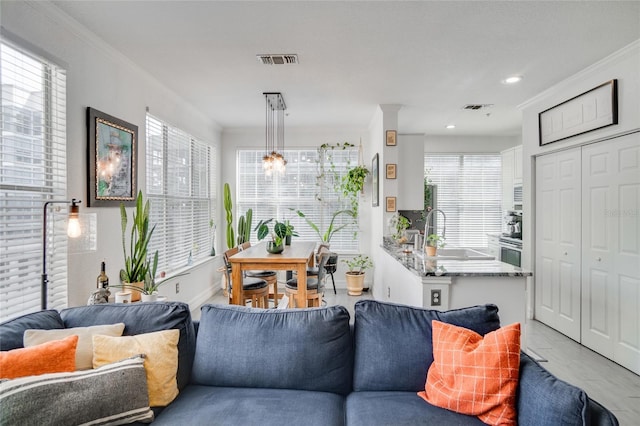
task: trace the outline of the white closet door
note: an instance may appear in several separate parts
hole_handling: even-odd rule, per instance
[[[581,173],[580,148],[542,156],[536,159],[536,224],[535,301],[535,318],[575,340],[580,341],[580,322],[581,292],[580,269],[581,247]]]
[[[583,248],[582,271],[583,278],[582,343],[635,372],[640,374],[640,157],[640,134],[636,133],[608,141],[583,147]]]

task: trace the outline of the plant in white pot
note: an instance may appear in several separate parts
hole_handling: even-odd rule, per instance
[[[360,254],[350,259],[344,259],[341,261],[349,267],[349,271],[345,273],[346,277],[348,294],[350,295],[357,296],[361,295],[363,290],[366,269],[373,268],[373,261],[367,256],[366,256]]]

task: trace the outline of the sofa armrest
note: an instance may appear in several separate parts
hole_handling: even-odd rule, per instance
[[[516,403],[518,414],[518,422],[520,426],[537,425],[589,425],[589,399],[584,391],[555,377],[525,353],[521,353],[520,372]]]
[[[596,426],[618,426],[619,424],[617,419],[613,413],[608,410],[598,402],[590,398],[589,399],[589,410],[590,424]]]

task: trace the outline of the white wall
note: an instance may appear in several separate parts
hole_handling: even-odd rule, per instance
[[[216,123],[159,83],[151,76],[140,69],[49,3],[29,2],[2,2],[2,20],[3,34],[64,67],[67,71],[67,181],[67,196],[82,199],[81,213],[96,213],[97,219],[98,251],[69,255],[69,306],[84,305],[94,287],[101,260],[106,259],[107,273],[113,282],[118,282],[118,272],[124,265],[120,236],[119,208],[86,208],[87,185],[86,158],[87,154],[86,107],[92,107],[138,126],[139,149],[138,156],[138,187],[145,191],[145,123],[146,107],[153,114],[207,142],[218,145],[221,134]],[[212,259],[195,268],[187,276],[179,277],[180,293],[176,296],[174,283],[168,283],[160,292],[170,298],[195,304],[205,300],[213,293],[213,281],[220,278],[215,271],[216,261]]]
[[[424,152],[429,153],[498,153],[501,151],[521,144],[521,136],[463,136],[449,135],[445,136],[439,135],[426,135],[424,142]]]
[[[535,158],[540,155],[590,143],[631,132],[640,130],[640,39],[554,86],[519,106],[523,114],[522,136],[523,148],[523,211],[528,212],[535,212]],[[550,108],[585,92],[612,79],[618,79],[618,124],[579,135],[539,147],[538,114]],[[533,271],[534,238],[524,239],[523,252],[523,267]],[[530,214],[523,219],[523,235],[535,235],[535,222]],[[533,315],[533,300],[529,304],[529,317]],[[529,283],[529,294],[532,294],[532,283]]]

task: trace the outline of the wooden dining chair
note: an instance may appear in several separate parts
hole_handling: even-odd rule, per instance
[[[242,283],[243,303],[244,304],[251,300],[251,307],[268,308],[269,306],[269,286],[266,280],[253,277],[243,277]],[[227,289],[229,296],[229,303],[231,303],[232,293],[232,285],[236,285],[232,281],[231,273],[232,269],[229,258],[239,252],[238,248],[233,248],[226,251],[223,257],[225,265],[224,271],[227,283]]]
[[[278,306],[278,300],[282,298],[283,294],[278,292],[277,273],[276,271],[268,270],[258,270],[254,271],[245,271],[245,276],[249,277],[262,279],[266,281],[269,287],[269,299],[274,301],[274,306]],[[239,250],[245,250],[252,246],[250,242],[246,242],[239,246]]]
[[[318,265],[318,274],[315,276],[307,276],[307,295],[306,306],[301,307],[320,307],[322,302],[322,298],[324,291],[324,278],[326,274],[325,266],[330,257],[333,253],[324,250],[320,257],[320,261]],[[296,307],[296,296],[298,293],[298,280],[296,276],[286,282],[285,288],[285,292],[289,300],[289,307],[292,308]]]

